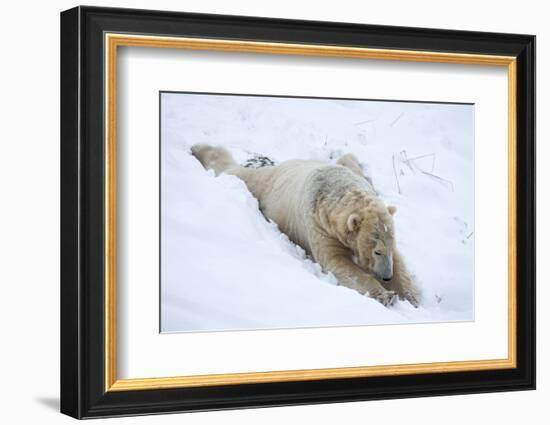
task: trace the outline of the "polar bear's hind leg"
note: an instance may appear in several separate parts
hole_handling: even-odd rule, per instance
[[[373,184],[371,176],[367,175],[363,172],[363,168],[355,155],[350,153],[345,155],[338,159],[337,164],[345,167],[349,169],[357,175],[366,179],[373,187]]]
[[[225,148],[203,144],[198,144],[191,147],[191,152],[201,163],[206,169],[213,169],[217,175],[224,172],[227,172],[232,169],[240,167],[236,162],[231,155]]]

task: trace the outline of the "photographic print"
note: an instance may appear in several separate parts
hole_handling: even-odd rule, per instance
[[[244,330],[463,321],[474,320],[474,105],[466,104],[171,92],[160,92],[161,247],[161,332]]]

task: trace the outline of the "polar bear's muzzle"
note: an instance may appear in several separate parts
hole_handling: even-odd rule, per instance
[[[378,256],[375,262],[375,272],[378,276],[380,278],[384,281],[391,281],[393,277],[393,259],[391,255],[387,256]]]

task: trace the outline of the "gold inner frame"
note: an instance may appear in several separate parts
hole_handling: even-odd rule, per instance
[[[516,220],[516,93],[517,78],[516,73],[516,57],[504,56],[347,47],[333,46],[190,38],[167,37],[105,33],[105,55],[105,220],[105,391],[119,391],[259,383],[416,374],[507,369],[516,367],[516,261],[517,243]],[[116,221],[116,183],[117,50],[119,46],[242,52],[270,54],[317,56],[400,61],[502,66],[507,67],[508,77],[508,325],[508,358],[501,359],[371,366],[275,371],[130,379],[117,379],[116,364],[117,360],[116,287],[117,266]]]

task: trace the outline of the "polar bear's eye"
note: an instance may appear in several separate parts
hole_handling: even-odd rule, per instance
[[[378,251],[375,251],[375,255],[379,256],[382,255],[382,252]]]

